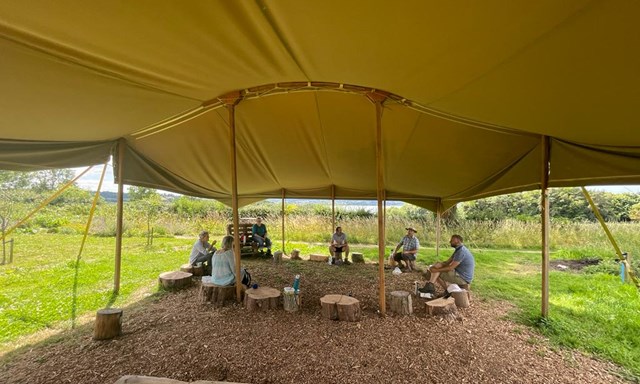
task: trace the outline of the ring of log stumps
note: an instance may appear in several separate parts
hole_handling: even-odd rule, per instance
[[[199,303],[211,303],[215,308],[222,307],[227,302],[234,301],[236,297],[236,290],[235,285],[227,286],[219,286],[207,281],[202,281],[200,288],[199,295]]]
[[[360,320],[361,316],[360,301],[350,296],[331,294],[323,296],[320,300],[322,317],[332,320],[355,322]]]
[[[256,288],[252,288],[245,291],[244,304],[247,311],[255,311],[260,310],[265,311],[278,308],[280,303],[280,291],[276,289],[268,287],[260,287]]]
[[[97,311],[96,319],[94,329],[94,334],[93,338],[97,340],[102,340],[111,339],[120,335],[121,335],[121,326],[123,310],[114,308],[107,308],[105,309],[101,309]]]
[[[390,306],[391,312],[401,315],[410,315],[413,313],[413,309],[412,298],[410,293],[406,291],[392,291],[390,295],[391,295]]]
[[[164,288],[170,290],[175,290],[187,287],[191,284],[192,279],[190,278],[194,275],[191,273],[180,271],[173,271],[171,272],[164,272],[159,275],[159,284]]]

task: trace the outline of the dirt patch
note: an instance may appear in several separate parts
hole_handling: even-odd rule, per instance
[[[573,260],[554,260],[550,261],[550,267],[557,270],[578,271],[586,267],[592,265],[597,265],[602,261],[597,258],[585,258],[587,259]]]
[[[0,369],[0,383],[112,383],[126,374],[166,377],[185,381],[218,380],[253,383],[495,383],[622,383],[615,365],[590,358],[576,352],[551,348],[542,337],[503,318],[513,307],[504,303],[486,303],[474,295],[471,308],[460,311],[456,320],[448,321],[426,316],[423,300],[414,298],[415,315],[406,317],[378,316],[378,266],[370,265],[331,266],[305,261],[287,262],[277,266],[263,260],[249,260],[245,262],[257,284],[279,288],[290,285],[296,272],[302,274],[303,309],[297,313],[287,313],[281,310],[262,313],[248,312],[239,305],[215,309],[197,302],[197,287],[149,298],[125,310],[122,336],[114,340],[98,342],[92,340],[92,324],[72,331],[55,340],[28,347],[4,357]],[[327,293],[350,294],[361,301],[363,319],[356,323],[335,322],[321,318],[319,298]],[[386,290],[413,290],[413,280],[421,280],[419,273],[405,273],[395,277],[388,269],[385,273]]]

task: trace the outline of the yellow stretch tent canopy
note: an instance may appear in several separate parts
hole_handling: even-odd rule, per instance
[[[640,183],[640,23],[640,2],[628,0],[594,1],[413,1],[185,0],[88,1],[2,0],[0,6],[0,168],[25,170],[104,163],[120,140],[126,146],[123,173],[115,176],[128,184],[146,186],[228,202],[231,194],[231,176],[228,116],[220,98],[237,91],[242,97],[236,108],[239,197],[241,204],[281,196],[305,198],[330,198],[333,188],[338,199],[376,199],[376,111],[367,94],[383,94],[382,137],[386,199],[400,199],[435,210],[438,200],[446,208],[460,201],[541,187],[544,136],[550,137],[550,186]]]

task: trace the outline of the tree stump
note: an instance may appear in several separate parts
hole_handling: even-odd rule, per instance
[[[453,297],[455,301],[455,305],[460,308],[465,308],[469,307],[470,304],[468,291],[464,290],[460,291],[451,293],[452,299]]]
[[[301,294],[299,290],[297,293],[292,290],[285,289],[283,296],[283,307],[285,311],[290,312],[294,312],[298,311],[301,305]]]
[[[180,270],[180,271],[188,273],[192,273],[193,275],[193,266],[189,263],[181,265]]]
[[[351,255],[352,255],[352,262],[355,263],[364,263],[364,258],[362,253],[353,252]]]
[[[192,274],[190,273],[179,271],[175,271],[171,272],[164,272],[159,275],[159,282],[163,288],[168,289],[173,289],[177,290],[188,286],[191,284],[191,280]]]
[[[391,300],[390,304],[391,308],[391,312],[396,313],[402,315],[410,315],[413,313],[412,298],[410,293],[406,291],[392,291],[391,294]]]
[[[359,321],[361,316],[360,303],[358,300],[352,297],[342,295],[331,294],[323,296],[320,300],[322,317],[332,320],[348,321],[352,322]]]
[[[315,254],[310,254],[309,259],[309,261],[326,262],[329,260],[329,256],[325,255]]]
[[[204,303],[211,303],[215,308],[224,306],[225,302],[234,301],[236,297],[235,285],[227,286],[219,286],[207,281],[203,281],[201,284],[199,294],[199,302]]]
[[[111,339],[121,334],[121,321],[123,310],[114,308],[107,308],[96,311],[97,313],[94,330],[94,339],[99,340]]]
[[[455,300],[452,296],[448,298],[440,298],[429,301],[426,302],[426,309],[428,314],[432,316],[437,315],[445,315],[454,314],[456,311]]]
[[[300,251],[297,249],[295,249],[291,251],[291,255],[290,256],[291,260],[301,260],[300,255]]]
[[[273,263],[276,264],[280,264],[282,260],[283,251],[275,251],[273,255]]]
[[[460,285],[460,288],[466,290],[469,302],[471,302],[471,295],[470,284],[464,284]]]
[[[259,310],[266,311],[270,309],[277,309],[280,302],[280,291],[276,289],[268,287],[249,288],[245,293],[244,303],[247,311],[254,311]]]
[[[192,267],[193,269],[193,276],[203,276],[204,274],[204,265],[201,263],[199,263]]]

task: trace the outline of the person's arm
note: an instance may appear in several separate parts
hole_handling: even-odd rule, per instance
[[[460,262],[451,260],[444,263],[441,267],[437,267],[433,266],[432,267],[428,269],[432,272],[445,272],[453,270],[460,264]]]
[[[199,240],[198,240],[194,247],[199,253],[200,254],[205,254],[207,253],[207,249],[206,249],[204,244],[203,241]]]
[[[402,245],[403,245],[403,241],[401,240],[398,244],[393,252],[393,254],[396,254]]]

